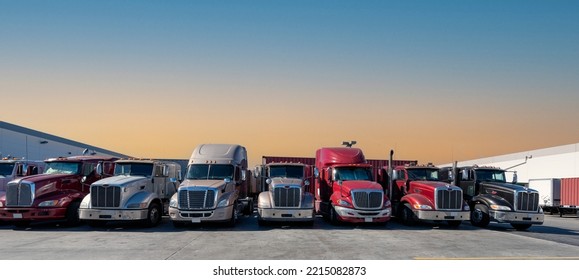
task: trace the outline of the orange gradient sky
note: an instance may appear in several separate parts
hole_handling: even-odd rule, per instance
[[[275,1],[223,2],[215,6],[207,2],[143,3],[136,1],[89,3],[62,2],[29,4],[17,2],[0,7],[0,69],[1,119],[7,122],[138,157],[169,158],[188,158],[195,146],[202,143],[238,143],[247,147],[251,165],[258,163],[264,155],[314,157],[317,147],[338,146],[342,141],[356,140],[369,159],[387,158],[389,149],[395,149],[397,159],[415,159],[422,163],[444,163],[579,142],[579,24],[577,3],[529,1],[501,3],[451,1],[452,5],[438,5],[429,1],[405,3],[382,1],[355,2],[349,1],[296,1],[291,7]]]

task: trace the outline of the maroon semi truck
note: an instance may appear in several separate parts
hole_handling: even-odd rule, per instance
[[[381,185],[375,182],[372,173],[372,165],[368,164],[361,149],[337,147],[338,148],[322,148],[317,150],[315,162],[315,209],[317,213],[322,215],[333,224],[341,222],[360,223],[385,223],[389,221],[391,216],[391,204]]]
[[[24,227],[35,221],[64,220],[67,225],[74,225],[79,222],[78,209],[81,201],[90,191],[90,184],[104,177],[111,176],[114,170],[114,162],[117,158],[111,157],[89,156],[74,156],[72,157],[62,157],[45,160],[46,166],[43,174],[24,177],[8,183],[5,194],[0,197],[0,220],[10,222],[19,227]],[[96,168],[99,163],[103,169],[103,174],[98,174]]]

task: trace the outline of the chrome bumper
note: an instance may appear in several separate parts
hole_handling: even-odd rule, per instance
[[[260,219],[268,221],[312,221],[315,217],[313,208],[307,209],[303,209],[271,208],[258,208],[258,214]]]
[[[421,220],[445,221],[466,221],[470,219],[470,211],[440,211],[418,210],[414,210],[415,215]]]
[[[510,223],[533,224],[543,224],[544,220],[544,214],[540,213],[532,213],[516,212],[512,212],[494,211],[490,210],[489,215],[492,219],[498,222]]]
[[[374,218],[382,218],[391,216],[391,208],[373,210],[361,210],[343,207],[338,206],[334,206],[336,213],[340,216],[347,218],[359,218],[364,219],[369,218],[369,222]]]
[[[189,222],[193,223],[208,222],[212,222],[227,221],[231,219],[232,215],[232,211],[233,205],[222,208],[218,208],[211,210],[182,210],[175,208],[169,208],[169,215],[172,220],[178,222]]]
[[[148,209],[122,210],[95,209],[85,209],[81,208],[79,211],[79,218],[82,220],[104,220],[108,221],[119,220],[142,220],[147,219],[148,213]]]

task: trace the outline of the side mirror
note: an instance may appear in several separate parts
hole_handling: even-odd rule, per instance
[[[516,172],[515,171],[513,175],[513,179],[512,183],[515,184],[518,182],[518,176]]]
[[[392,180],[398,180],[399,178],[399,172],[397,170],[393,170],[392,173]]]
[[[469,179],[469,170],[465,169],[461,170],[461,180],[465,180],[468,181]]]
[[[305,180],[304,183],[305,186],[309,186],[310,185],[310,181],[309,180]]]
[[[267,178],[269,179],[266,179],[266,182],[268,185],[272,183],[272,179],[271,178]]]
[[[96,174],[102,176],[103,174],[103,168],[102,163],[98,163],[96,167]]]
[[[319,178],[320,177],[320,173],[318,168],[316,168],[318,167],[314,168],[314,174],[315,178]]]
[[[246,170],[241,170],[241,179],[242,181],[246,181],[247,177],[246,179],[247,175]]]
[[[169,175],[169,167],[166,165],[164,165],[162,169],[162,172],[164,177],[168,177]]]

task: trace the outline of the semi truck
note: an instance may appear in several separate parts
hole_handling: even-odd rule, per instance
[[[468,203],[471,211],[470,220],[474,226],[483,227],[487,227],[492,220],[501,223],[509,223],[517,230],[525,230],[536,224],[543,224],[544,218],[544,214],[542,209],[539,205],[539,191],[516,184],[516,175],[512,183],[506,183],[505,170],[495,167],[475,166],[455,167],[446,167],[441,174],[450,174],[449,180],[454,180],[453,184],[459,186],[463,191],[464,198]]]
[[[470,210],[468,205],[463,199],[462,189],[440,180],[439,175],[439,168],[429,164],[427,165],[408,165],[393,167],[391,180],[388,180],[388,176],[383,177],[387,180],[380,182],[385,189],[391,186],[392,190],[390,196],[392,207],[392,215],[397,218],[404,224],[409,225],[413,225],[420,221],[426,221],[445,222],[452,227],[458,227],[462,222],[470,220]],[[387,173],[387,167],[385,167],[383,173]]]
[[[7,184],[11,181],[15,179],[36,174],[43,173],[45,164],[41,161],[36,161],[17,158],[11,157],[5,157],[0,160],[0,193],[5,193]]]
[[[314,195],[309,191],[310,181],[308,178],[310,166],[300,163],[290,163],[283,162],[279,163],[270,163],[257,168],[254,173],[257,182],[263,186],[259,188],[265,190],[259,194],[257,201],[257,220],[259,225],[263,225],[271,221],[296,222],[304,222],[312,226],[315,218],[314,209]]]
[[[387,223],[391,217],[391,203],[380,184],[374,182],[371,166],[367,162],[361,149],[348,147],[338,147],[334,148],[321,148],[316,151],[315,182],[315,212],[324,216],[330,223],[335,224],[342,222],[359,223]]]
[[[82,200],[89,191],[92,183],[104,177],[111,176],[113,172],[115,157],[97,156],[74,156],[54,158],[45,160],[46,165],[43,174],[33,175],[10,181],[7,186],[5,195],[0,198],[0,220],[12,223],[18,227],[24,227],[35,221],[41,221],[64,220],[66,225],[76,225],[79,221],[78,209]],[[102,164],[104,172],[100,173],[96,172],[97,164]]]
[[[180,227],[186,224],[206,222],[225,222],[230,226],[234,226],[240,213],[249,214],[253,211],[253,200],[249,192],[246,178],[247,174],[247,153],[245,147],[235,144],[201,144],[195,148],[190,158],[184,180],[180,185],[177,192],[171,197],[169,211],[169,215],[175,227]]]
[[[81,203],[79,211],[80,219],[95,227],[103,226],[110,221],[140,221],[147,227],[157,226],[161,221],[163,214],[168,214],[169,200],[176,192],[181,178],[181,167],[178,163],[155,160],[135,159],[122,159],[115,162],[114,176],[95,181],[90,187],[90,194],[84,197]],[[102,172],[100,165],[97,171]]]

